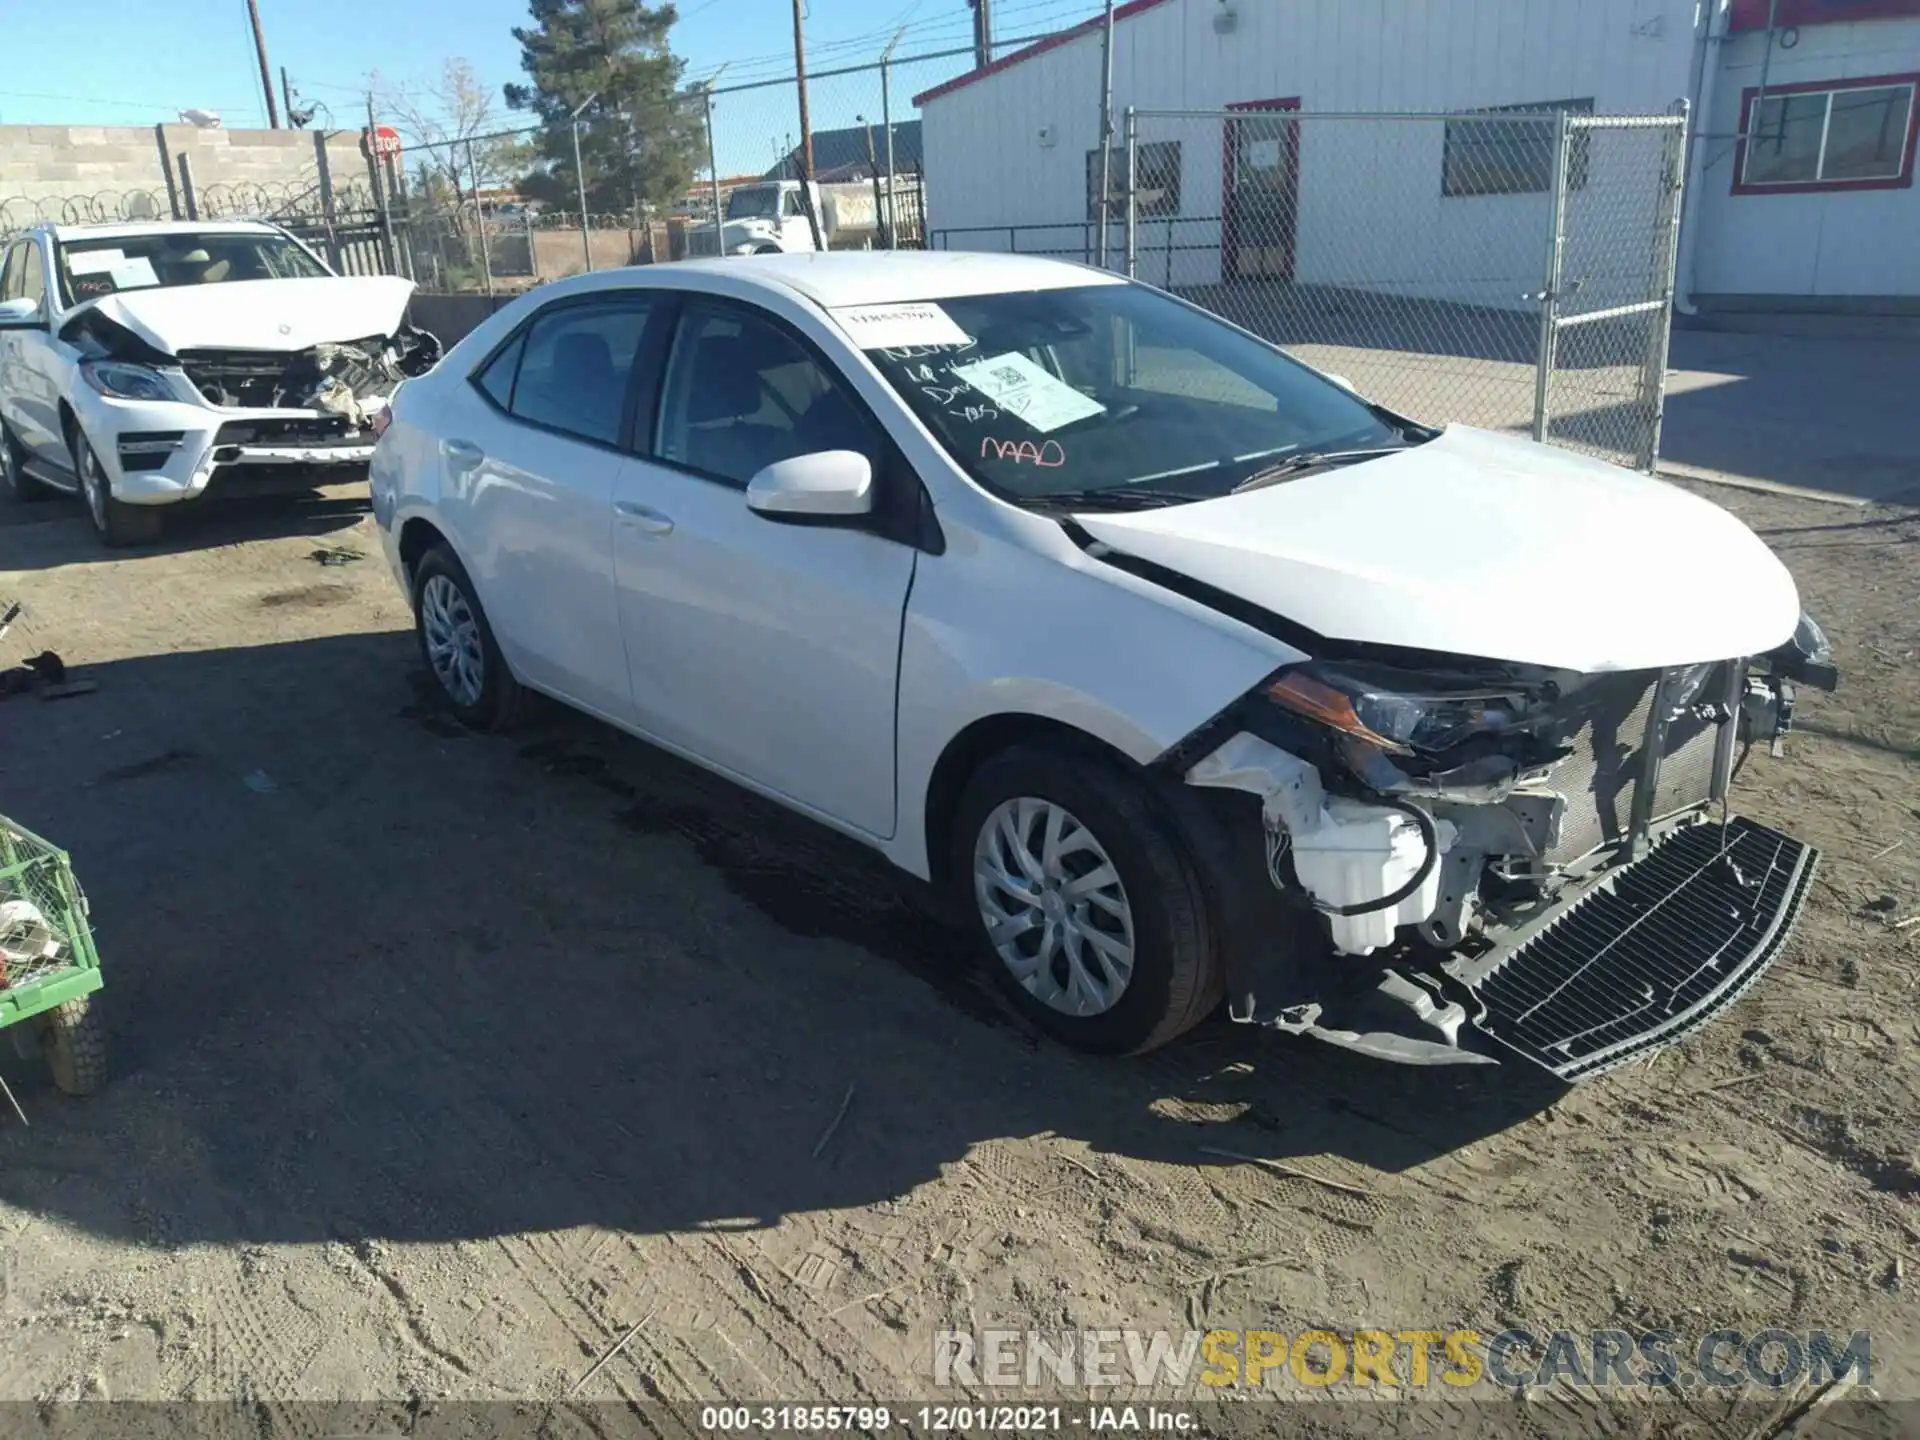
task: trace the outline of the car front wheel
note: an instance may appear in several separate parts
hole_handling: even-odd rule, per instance
[[[96,532],[107,546],[117,548],[152,542],[160,536],[163,518],[157,507],[130,505],[112,496],[110,482],[88,440],[76,431],[73,438],[73,453],[83,501]]]
[[[1076,1049],[1107,1054],[1138,1052],[1161,1046],[1197,1023],[1219,1002],[1222,989],[1207,898],[1193,860],[1175,829],[1158,813],[1143,784],[1114,764],[1063,750],[1021,747],[993,758],[974,775],[961,800],[953,843],[953,872],[968,891],[992,972],[1012,1003],[1038,1028]]]

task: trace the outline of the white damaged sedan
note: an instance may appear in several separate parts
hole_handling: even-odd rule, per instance
[[[660,265],[555,283],[503,309],[397,396],[373,464],[373,503],[395,573],[414,605],[423,655],[456,711],[474,725],[509,722],[529,689],[556,697],[853,836],[962,898],[1006,993],[1039,1027],[1083,1049],[1123,1053],[1165,1043],[1225,1001],[1231,1016],[1412,1064],[1513,1063],[1576,1080],[1676,1040],[1729,1004],[1771,961],[1802,903],[1816,856],[1799,841],[1730,813],[1726,796],[1738,746],[1785,733],[1795,682],[1834,683],[1826,647],[1778,559],[1727,512],[1659,481],[1501,434],[1413,423],[1231,325],[1156,290],[1075,265],[1008,256],[826,254]],[[1651,537],[1669,560],[1653,584],[1632,575]]]
[[[153,222],[98,226],[37,225],[10,243],[0,268],[0,488],[19,501],[62,490],[78,494],[103,541],[116,547],[155,539],[167,509],[215,495],[301,490],[363,478],[375,438],[372,425],[394,388],[439,359],[439,343],[405,319],[413,282],[393,276],[339,276],[285,230],[262,222]]]

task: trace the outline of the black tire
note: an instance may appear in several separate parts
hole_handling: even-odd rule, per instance
[[[25,451],[4,422],[0,422],[0,492],[4,492],[5,498],[13,503],[25,503],[47,499],[55,492],[51,488],[24,472]]]
[[[1175,827],[1156,807],[1145,784],[1115,763],[1053,747],[1017,747],[988,760],[971,778],[959,802],[950,848],[956,898],[965,906],[986,963],[1009,1000],[1036,1027],[1072,1048],[1096,1054],[1132,1054],[1162,1046],[1204,1019],[1222,999],[1223,983],[1211,913],[1197,866]],[[983,826],[1003,802],[1027,795],[1062,807],[1093,836],[1118,872],[1134,922],[1133,971],[1112,1007],[1093,1015],[1068,1015],[1028,993],[992,946],[974,889],[974,851]]]
[[[162,507],[131,505],[112,497],[110,485],[90,443],[76,428],[71,437],[75,472],[80,484],[81,498],[91,524],[104,544],[111,548],[123,548],[151,543],[159,539],[163,529]]]
[[[761,255],[778,254],[783,253],[778,246],[770,244],[763,244],[755,249],[752,253],[755,255]]]
[[[71,1097],[95,1094],[106,1082],[106,1038],[100,1014],[92,1005],[93,994],[65,1002],[40,1016],[42,1049],[56,1087]]]
[[[435,681],[439,697],[462,724],[481,730],[508,730],[525,721],[537,704],[536,696],[514,678],[503,657],[470,577],[450,548],[441,543],[428,550],[414,567],[412,580],[416,635],[422,660]],[[428,622],[425,609],[430,584],[438,578],[456,587],[477,627],[480,645],[481,682],[477,699],[463,699],[437,665],[428,640]]]

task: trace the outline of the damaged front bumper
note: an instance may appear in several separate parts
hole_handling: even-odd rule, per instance
[[[162,505],[192,501],[211,491],[233,490],[242,480],[262,489],[279,480],[284,487],[303,488],[362,479],[376,443],[370,429],[355,429],[345,418],[301,410],[219,410],[187,403],[128,401],[92,397],[92,405],[81,404],[81,422],[106,472],[114,498],[130,504]]]
[[[1737,733],[1778,734],[1778,712],[1721,703],[1692,707],[1704,728],[1669,723],[1679,671],[1655,675],[1632,717],[1639,748],[1617,743],[1628,731],[1591,700],[1582,709],[1608,719],[1604,737],[1500,791],[1463,796],[1369,793],[1353,773],[1326,773],[1270,740],[1240,729],[1183,770],[1187,785],[1259,795],[1271,886],[1310,915],[1325,955],[1313,964],[1283,945],[1242,946],[1228,976],[1232,1018],[1321,1039],[1383,1059],[1416,1064],[1524,1063],[1572,1083],[1674,1043],[1704,1024],[1752,984],[1777,954],[1804,903],[1818,854],[1796,839],[1726,811],[1725,798]],[[1729,700],[1750,687],[1744,662],[1726,662],[1715,670]]]

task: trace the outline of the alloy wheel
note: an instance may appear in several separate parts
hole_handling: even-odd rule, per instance
[[[1024,796],[1004,801],[986,817],[974,846],[974,892],[990,944],[1015,980],[1033,997],[1062,1014],[1086,1018],[1109,1011],[1124,994],[1134,967],[1135,933],[1131,905],[1117,868],[1096,836],[1064,807],[1040,797]]]
[[[480,704],[485,686],[485,656],[478,620],[465,594],[453,580],[442,574],[430,575],[421,591],[420,614],[427,655],[440,685],[458,705],[470,709]]]

